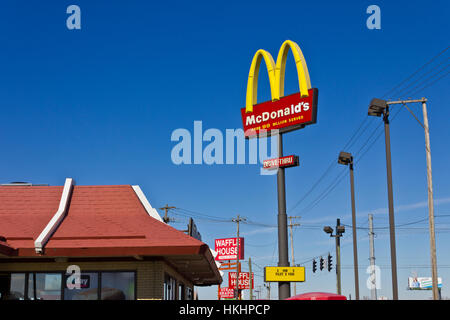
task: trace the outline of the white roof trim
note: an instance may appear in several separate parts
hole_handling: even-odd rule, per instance
[[[74,180],[71,178],[66,178],[58,210],[44,229],[35,241],[35,247],[36,253],[42,253],[44,248],[51,236],[56,230],[64,218],[67,213],[67,209],[72,190],[73,190]]]
[[[141,189],[138,185],[133,185],[132,187],[139,199],[142,204],[149,215],[154,218],[162,222],[164,221],[162,219],[156,210],[150,204],[145,195]]]
[[[210,248],[209,249],[210,251],[213,256],[215,264],[218,269],[221,276],[222,278],[224,274],[224,272],[220,270],[220,268],[221,264],[217,261],[215,259],[218,254],[219,253],[214,250]]]

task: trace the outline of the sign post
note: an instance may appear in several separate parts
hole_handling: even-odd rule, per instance
[[[274,60],[270,53],[261,49],[256,52],[253,58],[249,73],[247,87],[246,104],[245,108],[241,108],[241,115],[246,138],[259,138],[277,134],[278,144],[278,158],[280,163],[283,158],[283,144],[282,135],[287,132],[303,128],[307,125],[316,123],[317,115],[318,89],[311,87],[310,78],[305,59],[300,48],[295,42],[288,40],[282,44],[275,64]],[[278,227],[278,242],[279,256],[278,267],[289,267],[285,184],[285,167],[280,165],[277,169]],[[284,97],[284,81],[287,55],[291,50],[296,64],[300,92]],[[260,64],[263,59],[266,64],[271,91],[272,100],[257,104],[257,89]],[[290,281],[279,281],[279,300],[290,298]]]

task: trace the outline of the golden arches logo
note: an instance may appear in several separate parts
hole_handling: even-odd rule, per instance
[[[257,93],[259,70],[262,58],[266,62],[270,85],[272,101],[276,101],[284,96],[284,87],[286,60],[290,48],[294,57],[297,70],[300,93],[301,97],[309,97],[309,92],[308,91],[311,87],[310,79],[308,69],[302,52],[298,44],[290,40],[286,40],[282,45],[277,56],[276,65],[270,53],[262,49],[258,50],[254,55],[250,69],[248,78],[246,100],[246,107],[245,112],[253,112],[253,107],[257,102]]]

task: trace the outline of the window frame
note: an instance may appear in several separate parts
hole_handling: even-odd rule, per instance
[[[10,279],[12,274],[25,274],[24,300],[37,300],[36,285],[36,274],[61,274],[60,299],[56,301],[61,301],[65,300],[65,296],[64,292],[66,288],[67,275],[66,271],[56,270],[52,269],[43,271],[42,270],[36,271],[19,271],[3,272],[9,275]],[[87,270],[82,270],[80,274],[93,273],[97,273],[97,300],[101,300],[102,273],[133,273],[134,279],[134,285],[133,300],[137,300],[137,294],[138,274],[136,269],[125,269],[103,270],[95,270],[89,269]],[[29,287],[30,275],[32,276],[33,284],[33,294],[31,299],[29,296],[30,289]]]

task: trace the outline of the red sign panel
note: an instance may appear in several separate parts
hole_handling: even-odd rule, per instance
[[[239,275],[239,280],[238,289],[250,289],[250,279],[249,272],[240,272]],[[234,289],[235,289],[236,285],[236,272],[229,272],[229,288]],[[252,289],[254,289],[254,273],[252,273]]]
[[[301,98],[300,93],[296,93],[288,96],[282,97],[277,101],[267,101],[253,106],[253,112],[246,113],[246,108],[241,108],[241,114],[243,123],[243,127],[246,138],[257,137],[258,135],[262,137],[271,135],[270,130],[278,129],[280,133],[287,132],[302,128],[307,125],[316,123],[317,113],[318,89],[314,88],[308,90],[310,96]]]
[[[221,287],[219,293],[219,297],[222,299],[233,299],[234,297],[234,290],[233,288],[225,287]]]
[[[299,161],[298,156],[292,155],[288,156],[282,157],[281,158],[269,159],[263,161],[263,169],[274,169],[288,167],[297,166],[299,165]]]
[[[219,261],[228,260],[237,260],[237,238],[225,238],[223,239],[215,239],[215,251],[218,253],[215,260]],[[244,259],[244,238],[240,237],[239,244],[239,259]]]

